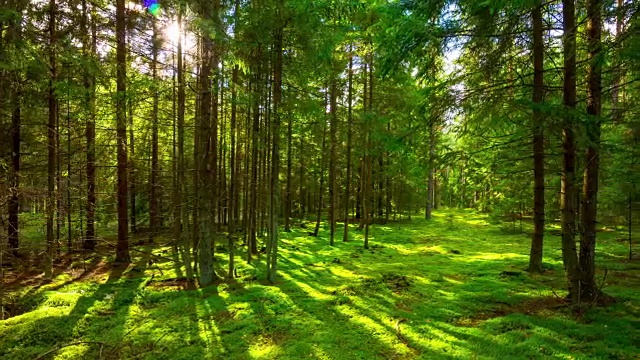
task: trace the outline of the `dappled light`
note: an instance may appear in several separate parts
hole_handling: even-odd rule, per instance
[[[0,337],[3,348],[21,356],[37,356],[54,348],[57,357],[92,357],[101,351],[118,357],[141,356],[152,358],[164,354],[173,358],[216,358],[277,359],[306,357],[334,359],[409,358],[536,357],[541,350],[547,356],[565,357],[580,354],[585,357],[605,357],[614,346],[620,354],[632,354],[635,345],[631,330],[637,325],[632,315],[637,294],[626,287],[626,266],[608,275],[608,291],[629,301],[590,314],[588,321],[574,318],[562,299],[562,272],[543,278],[529,276],[525,271],[527,258],[517,254],[527,248],[526,241],[514,241],[513,235],[496,235],[491,224],[469,236],[449,237],[459,232],[475,228],[478,220],[458,219],[458,229],[450,231],[444,217],[437,216],[430,222],[417,220],[385,235],[383,229],[374,229],[378,239],[368,251],[354,243],[344,243],[330,249],[313,237],[300,235],[298,229],[283,235],[280,277],[275,287],[247,278],[194,290],[151,286],[152,282],[172,278],[185,271],[168,262],[157,264],[163,275],[146,265],[149,257],[133,257],[133,264],[125,268],[113,268],[107,278],[70,280],[67,274],[60,274],[51,282],[22,297],[20,301],[33,303],[31,310],[0,323]],[[610,254],[624,253],[624,246],[616,242],[613,234],[601,240],[605,267],[615,260]],[[545,254],[545,262],[561,268],[556,250],[551,246]],[[158,254],[173,250],[165,247],[150,247],[148,252]],[[615,326],[618,332],[612,333],[603,330]],[[428,241],[441,243],[435,246],[424,246]],[[590,348],[583,344],[585,337],[590,339]],[[455,254],[447,250],[454,248],[461,253]]]

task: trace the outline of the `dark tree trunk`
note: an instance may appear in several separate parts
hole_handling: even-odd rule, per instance
[[[586,126],[587,143],[586,154],[586,162],[583,183],[582,220],[583,233],[581,237],[579,259],[581,272],[580,283],[580,301],[592,301],[597,300],[600,294],[595,282],[595,256],[597,213],[597,199],[599,172],[599,152],[601,132],[601,97],[602,67],[599,57],[602,49],[601,40],[602,23],[601,14],[602,5],[601,0],[587,0],[587,40],[589,51],[589,66],[587,70],[588,87],[587,92],[587,112],[589,116]]]
[[[329,159],[330,163],[329,168],[329,211],[330,233],[330,245],[334,246],[334,240],[336,227],[337,203],[336,165],[337,159],[336,155],[337,135],[337,99],[338,93],[336,81],[333,77],[330,86],[330,143],[330,155]]]
[[[159,183],[158,185],[159,165],[158,140],[158,123],[159,95],[157,83],[158,81],[157,77],[158,55],[159,49],[161,45],[155,16],[152,20],[153,31],[152,42],[152,61],[151,65],[153,84],[152,132],[152,154],[151,163],[150,186],[150,227],[149,242],[153,242],[154,238],[157,234],[159,229],[159,218],[158,197]]]
[[[427,196],[427,203],[425,215],[426,220],[430,220],[432,218],[432,214],[434,198],[434,181],[435,147],[435,125],[433,119],[430,124],[429,131],[429,168],[428,173]]]
[[[272,140],[271,155],[270,189],[269,214],[269,238],[267,256],[267,278],[271,283],[275,283],[277,275],[278,235],[279,203],[280,194],[279,183],[279,170],[280,166],[279,151],[279,136],[281,111],[280,107],[282,95],[282,65],[283,29],[281,23],[276,31],[275,47],[276,55],[274,66],[273,101],[273,112],[271,127]],[[283,9],[282,0],[279,0],[277,4],[277,14],[281,21],[282,13]]]
[[[86,159],[87,193],[86,218],[87,222],[85,238],[83,244],[83,248],[87,250],[93,250],[96,244],[95,231],[96,191],[96,163],[95,142],[96,138],[95,125],[95,83],[94,76],[85,70],[84,76],[85,98],[89,107],[85,131],[87,148],[86,149]],[[83,14],[81,26],[83,30],[83,54],[86,58],[90,56],[92,61],[95,60],[97,27],[95,23],[95,11],[92,7],[91,32],[91,46],[89,46],[88,19],[89,13],[86,0],[83,0]]]
[[[12,84],[10,92],[11,116],[11,139],[12,143],[11,160],[10,187],[10,195],[8,207],[8,243],[12,253],[15,257],[19,255],[19,220],[20,198],[20,176],[21,154],[20,148],[21,136],[21,118],[22,100],[20,72],[14,69],[11,74],[11,80]],[[8,42],[15,42],[20,41],[22,34],[21,22],[23,17],[19,16],[8,28],[6,38]],[[21,8],[17,11],[21,14]]]
[[[544,93],[544,62],[543,60],[544,54],[542,8],[541,0],[538,0],[532,12],[533,32],[534,76],[533,101],[533,146],[534,168],[534,230],[532,238],[530,254],[529,271],[534,273],[538,273],[542,272],[543,244],[545,213],[544,150],[544,115],[539,107],[542,105]]]
[[[117,202],[118,224],[118,237],[115,262],[130,263],[128,235],[128,223],[127,194],[128,190],[127,157],[126,90],[126,51],[125,32],[126,34],[125,4],[125,0],[117,0],[116,9],[116,30],[117,46],[116,50],[117,70],[116,120],[117,120],[116,136],[117,146]]]
[[[49,34],[50,38],[49,51],[49,66],[50,72],[48,100],[48,174],[47,188],[48,192],[47,200],[46,241],[46,256],[45,273],[47,278],[52,277],[52,266],[54,247],[54,211],[56,204],[55,182],[56,174],[56,163],[57,157],[56,152],[57,148],[56,139],[57,111],[57,101],[55,91],[55,83],[57,75],[56,58],[55,47],[56,49],[56,4],[55,0],[50,0],[49,5]]]
[[[322,139],[321,162],[320,179],[319,184],[318,195],[318,199],[316,211],[317,212],[316,221],[315,225],[314,230],[310,235],[314,236],[318,236],[320,226],[321,216],[323,208],[323,197],[325,185],[325,179],[324,174],[326,170],[326,121],[322,121],[323,125],[322,132]],[[325,97],[324,108],[326,109],[327,102],[326,95]]]
[[[574,0],[563,0],[563,24],[564,37],[563,41],[564,55],[564,81],[563,100],[565,108],[563,131],[563,164],[561,190],[561,207],[562,217],[561,224],[563,261],[568,284],[569,296],[573,302],[578,302],[579,284],[579,265],[576,251],[575,236],[575,153],[574,114],[576,103],[576,34],[575,5]]]
[[[352,112],[353,90],[353,57],[351,53],[349,55],[348,82],[348,104],[347,131],[346,174],[344,204],[344,224],[343,241],[348,242],[349,218],[350,202],[351,176],[352,167],[351,164],[351,151],[353,131],[352,126]],[[350,53],[353,49],[352,45],[350,47]]]

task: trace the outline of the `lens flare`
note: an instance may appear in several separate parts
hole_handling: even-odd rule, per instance
[[[161,11],[161,9],[160,5],[157,0],[144,0],[145,7],[148,9],[149,13],[153,15],[154,16],[159,16]]]

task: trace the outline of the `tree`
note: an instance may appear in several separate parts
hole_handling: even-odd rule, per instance
[[[48,95],[48,153],[47,201],[46,240],[46,256],[45,273],[47,277],[51,277],[52,273],[54,244],[54,214],[56,195],[55,183],[56,173],[56,151],[58,148],[56,140],[57,114],[57,103],[55,91],[55,83],[57,74],[56,47],[56,0],[50,0],[49,5],[49,67],[50,73]]]
[[[125,0],[117,0],[116,7],[116,33],[117,45],[116,50],[117,72],[116,115],[117,166],[117,202],[118,224],[118,237],[115,261],[121,263],[130,263],[128,235],[128,210],[127,206],[128,202],[127,145],[126,102],[126,48],[125,35],[126,31],[125,4]]]
[[[602,66],[600,58],[602,49],[601,39],[602,25],[601,14],[602,4],[601,0],[588,0],[586,4],[587,20],[587,42],[589,54],[589,65],[587,71],[587,113],[589,117],[586,126],[586,134],[588,142],[586,149],[586,161],[583,184],[582,217],[581,221],[583,230],[580,241],[579,263],[581,272],[579,301],[591,302],[603,299],[603,295],[596,285],[595,280],[595,257],[598,185],[600,166],[601,117],[602,105],[601,91],[602,83]]]
[[[533,146],[534,168],[534,197],[533,201],[534,223],[534,229],[531,246],[530,259],[528,270],[531,272],[538,273],[542,272],[543,239],[544,235],[545,208],[544,145],[544,115],[541,110],[544,94],[544,47],[543,38],[542,5],[541,1],[537,1],[532,11],[533,35],[533,57],[534,77],[533,100]]]

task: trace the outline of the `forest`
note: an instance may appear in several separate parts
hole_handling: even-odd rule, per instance
[[[0,0],[0,359],[639,359],[640,347],[640,2],[631,0]]]

